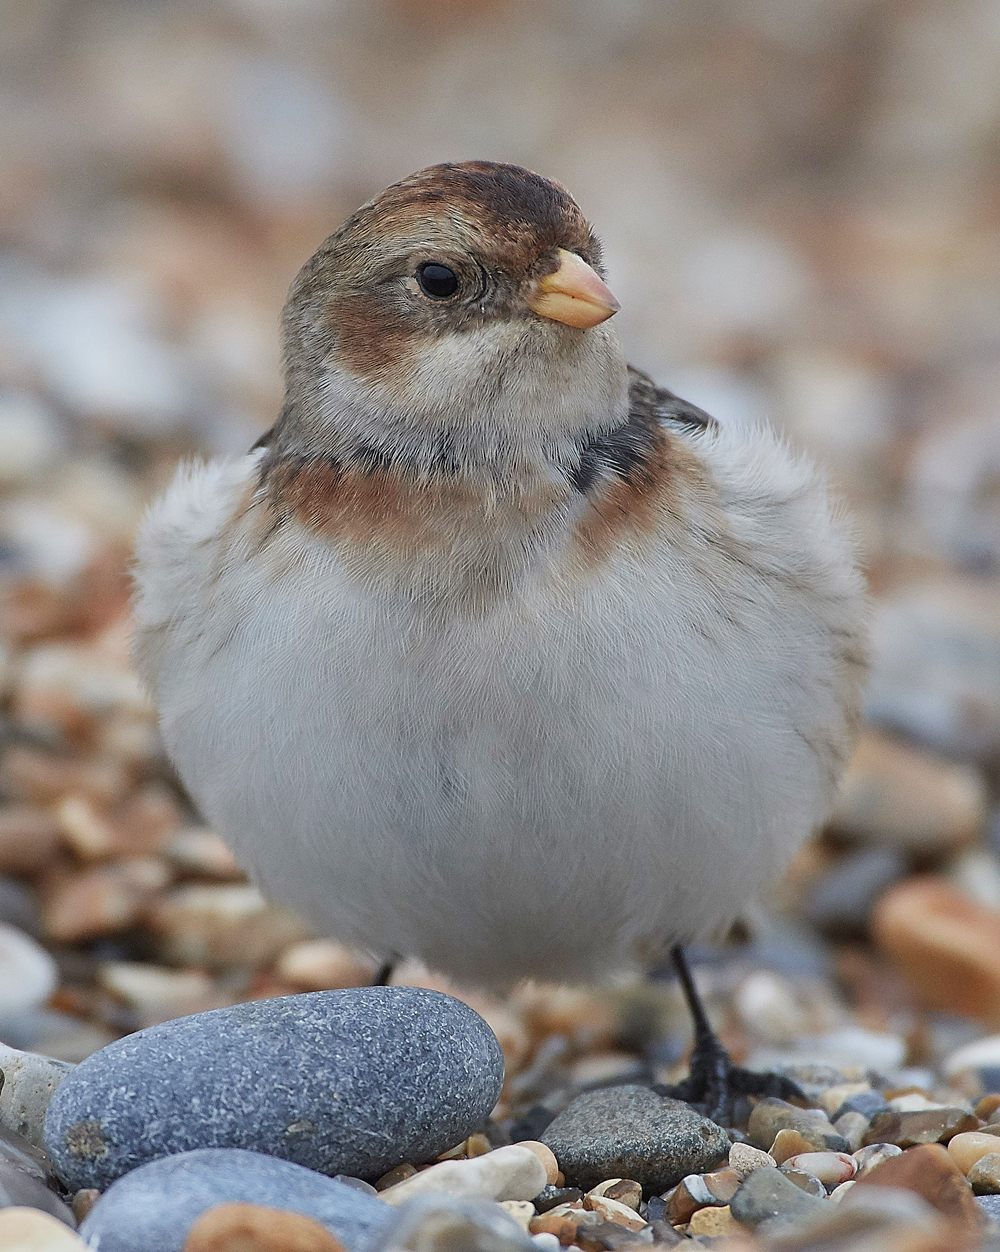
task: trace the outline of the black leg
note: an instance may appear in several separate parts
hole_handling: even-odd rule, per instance
[[[384,963],[372,981],[370,985],[375,986],[387,986],[391,977],[396,964],[396,959],[392,959]]]
[[[682,986],[694,1023],[694,1042],[690,1059],[689,1077],[675,1086],[656,1085],[659,1093],[690,1103],[711,1120],[725,1127],[732,1125],[735,1101],[742,1096],[773,1096],[798,1103],[809,1103],[795,1082],[779,1075],[753,1072],[734,1065],[727,1051],[712,1028],[695,985],[682,946],[676,944],[671,950],[671,958]]]

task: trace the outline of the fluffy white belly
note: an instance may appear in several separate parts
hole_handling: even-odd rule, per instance
[[[268,893],[297,907],[321,930],[383,954],[412,954],[462,981],[501,985],[519,977],[590,978],[634,955],[636,946],[705,934],[733,917],[823,814],[830,783],[800,730],[817,715],[829,717],[792,677],[803,657],[760,647],[776,631],[755,605],[751,621],[725,620],[679,578],[671,586],[630,567],[569,593],[538,580],[482,617],[438,620],[351,588],[318,543],[297,550],[294,561],[231,565],[215,582],[202,610],[164,653],[158,681],[163,731],[169,750],[198,804]]]

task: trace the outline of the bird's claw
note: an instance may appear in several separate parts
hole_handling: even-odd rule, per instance
[[[694,1050],[691,1057],[689,1076],[677,1085],[657,1084],[653,1089],[659,1094],[684,1101],[710,1120],[726,1128],[733,1126],[737,1120],[736,1103],[743,1097],[774,1097],[806,1107],[810,1102],[795,1082],[777,1073],[752,1071],[733,1064],[728,1052],[716,1038],[712,1037]]]

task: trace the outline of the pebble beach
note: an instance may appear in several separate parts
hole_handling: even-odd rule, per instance
[[[1000,199],[1000,17],[982,0],[719,3],[476,0],[309,3],[94,0],[89,6],[14,4],[0,41],[5,111],[0,156],[0,1252],[616,1252],[633,1244],[740,1252],[1000,1252]],[[475,156],[517,161],[565,182],[604,237],[622,337],[635,364],[726,423],[769,421],[827,470],[855,523],[872,594],[872,661],[863,728],[835,810],[765,900],[751,903],[729,934],[688,952],[714,1027],[738,1064],[792,1078],[804,1100],[742,1099],[725,1127],[664,1092],[687,1075],[691,1021],[669,964],[623,970],[600,988],[526,983],[503,998],[452,985],[412,960],[380,988],[374,959],[317,933],[260,894],[186,797],[160,746],[154,709],[130,666],[130,552],[142,511],[184,458],[246,451],[281,407],[278,313],[296,268],[347,213],[386,183],[434,160]]]

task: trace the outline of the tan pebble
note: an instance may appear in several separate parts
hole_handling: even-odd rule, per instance
[[[73,1196],[71,1202],[71,1209],[77,1222],[81,1223],[100,1197],[101,1193],[97,1188],[85,1188],[77,1191]]]
[[[593,1196],[601,1196],[605,1195],[609,1188],[616,1185],[623,1180],[618,1177],[605,1179],[585,1194]]]
[[[781,1164],[785,1166],[801,1170],[817,1178],[827,1187],[832,1187],[854,1178],[858,1166],[853,1157],[844,1153],[828,1152],[808,1152],[789,1158]]]
[[[513,1200],[499,1201],[501,1207],[512,1217],[525,1232],[529,1231],[530,1225],[536,1214],[534,1204],[529,1201]]]
[[[560,1188],[566,1185],[565,1175],[561,1171],[558,1172],[552,1185]]]
[[[105,758],[73,759],[32,748],[13,746],[4,753],[0,777],[4,789],[19,799],[45,804],[53,803],[68,794],[80,793],[90,796],[99,802],[110,804],[122,799],[133,784],[132,776],[118,761]]]
[[[919,1144],[946,1143],[959,1134],[976,1130],[979,1125],[978,1119],[961,1108],[930,1108],[897,1113],[890,1111],[880,1112],[874,1115],[864,1140],[865,1144],[893,1143],[904,1149]]]
[[[174,970],[146,963],[108,961],[98,965],[97,983],[123,1001],[138,1013],[144,1025],[151,1025],[178,1017],[222,1006],[232,1001],[218,990],[210,977],[202,970]]]
[[[151,858],[133,858],[128,860],[95,866],[77,873],[61,873],[43,889],[42,908],[45,931],[49,938],[63,942],[76,942],[123,930],[134,924],[171,880],[171,872],[163,861]]]
[[[551,1149],[546,1145],[537,1141],[520,1141],[516,1146],[527,1148],[537,1156],[545,1169],[547,1185],[557,1185],[557,1179],[560,1172],[557,1160]]]
[[[288,909],[266,902],[256,887],[242,884],[197,884],[178,886],[158,900],[148,914],[147,925],[156,940],[159,957],[168,964],[222,969],[256,967],[272,961],[289,945],[306,937],[306,928],[301,919]]]
[[[878,732],[868,731],[861,736],[850,764],[839,786],[837,808],[829,821],[838,830],[860,839],[912,849],[950,849],[976,841],[985,818],[986,794],[982,778],[974,768],[950,762],[930,752],[900,742]]]
[[[847,1193],[855,1184],[855,1179],[850,1179],[840,1184],[831,1191],[829,1198],[835,1202],[839,1203]]]
[[[230,850],[215,832],[205,827],[187,827],[175,832],[166,843],[163,850],[164,857],[175,869],[188,875],[217,880],[230,881],[244,879],[244,874]]]
[[[493,1146],[486,1135],[481,1133],[477,1133],[468,1137],[466,1141],[466,1154],[469,1159],[473,1159],[493,1151]]]
[[[633,1180],[624,1179],[616,1181],[602,1193],[607,1199],[619,1202],[636,1211],[637,1211],[642,1199],[642,1185]]]
[[[987,1195],[1000,1194],[1000,1152],[993,1152],[982,1156],[976,1160],[967,1172],[968,1179],[975,1193],[979,1195]]]
[[[417,1171],[416,1167],[408,1163],[403,1163],[394,1167],[381,1177],[373,1184],[377,1191],[381,1191],[415,1175]]]
[[[275,971],[277,977],[299,990],[306,992],[358,987],[370,985],[375,972],[375,964],[363,955],[346,946],[329,939],[310,939],[294,943],[283,951],[276,962]]]
[[[819,1097],[819,1102],[825,1110],[828,1116],[832,1117],[848,1097],[872,1090],[870,1084],[866,1082],[858,1082],[854,1083],[844,1083],[824,1090]]]
[[[693,1236],[720,1237],[745,1233],[743,1228],[732,1215],[728,1205],[723,1207],[699,1209],[688,1222],[688,1233]]]
[[[529,1230],[530,1234],[550,1233],[555,1235],[563,1247],[569,1247],[575,1243],[577,1235],[577,1225],[567,1217],[549,1212],[535,1217],[529,1224]]]
[[[342,1244],[321,1225],[300,1213],[243,1203],[219,1204],[203,1213],[190,1229],[182,1252],[344,1252]]]
[[[80,1237],[59,1220],[37,1209],[25,1207],[12,1207],[0,1210],[0,1248],[5,1252],[84,1252],[87,1246]]]
[[[737,1142],[732,1145],[729,1155],[729,1164],[731,1169],[742,1179],[749,1177],[750,1173],[759,1168],[775,1166],[777,1163],[771,1154],[749,1144]]]
[[[29,805],[9,804],[0,806],[0,873],[31,874],[48,867],[56,853],[60,838],[59,826],[52,813]]]
[[[990,1117],[1000,1109],[1000,1094],[996,1093],[991,1093],[982,1097],[977,1104],[975,1108],[975,1113],[978,1118],[985,1121],[989,1121]]]
[[[956,1135],[949,1141],[947,1150],[963,1173],[967,1175],[973,1164],[982,1157],[1000,1150],[996,1136],[974,1132],[967,1132]]]
[[[55,814],[63,838],[73,851],[84,860],[97,860],[109,857],[116,849],[115,831],[106,814],[101,812],[92,799],[84,796],[71,795],[64,798],[56,807]]]
[[[710,1172],[701,1176],[705,1185],[720,1204],[727,1204],[733,1197],[743,1181],[734,1169],[729,1168]]]
[[[928,874],[907,879],[886,891],[873,907],[870,924],[877,943],[904,976],[924,1009],[965,1014],[990,1022],[1000,1018],[1000,917],[995,910],[982,906],[945,879]]]
[[[596,1213],[604,1220],[613,1222],[626,1228],[635,1231],[643,1229],[647,1224],[632,1207],[603,1196],[593,1196],[589,1194],[584,1199],[584,1207],[590,1211]]]
[[[786,1128],[778,1131],[770,1149],[770,1155],[776,1164],[781,1165],[791,1157],[806,1153],[811,1153],[816,1149],[798,1131]]]

